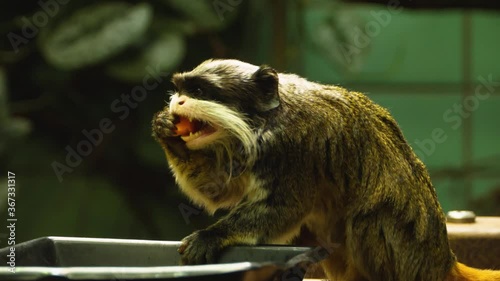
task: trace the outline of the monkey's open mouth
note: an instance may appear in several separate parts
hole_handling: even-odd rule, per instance
[[[177,117],[179,121],[175,124],[176,128],[176,134],[181,137],[181,139],[187,143],[199,138],[206,137],[218,131],[211,125],[208,122],[200,120],[179,115]]]

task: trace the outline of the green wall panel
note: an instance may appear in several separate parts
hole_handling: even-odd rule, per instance
[[[418,12],[404,10],[397,14],[392,13],[384,7],[363,5],[350,8],[343,8],[338,12],[344,18],[352,19],[344,23],[344,31],[347,37],[352,39],[353,44],[346,45],[336,41],[333,35],[325,30],[322,24],[335,10],[326,6],[311,7],[305,15],[306,33],[310,35],[308,47],[305,52],[305,69],[307,76],[315,80],[330,82],[335,81],[354,82],[382,82],[386,83],[401,82],[440,82],[451,83],[458,82],[463,78],[461,69],[462,63],[462,32],[461,28],[462,16],[460,11],[442,12]],[[342,55],[352,53],[344,50],[360,50],[361,63],[350,72],[346,71],[345,65],[353,65],[355,55]],[[330,51],[317,47],[318,38],[323,38],[323,42],[331,43]],[[336,56],[340,58],[336,63],[332,59]],[[344,66],[341,60],[346,57],[350,58],[344,60]],[[343,19],[339,19],[340,25]]]
[[[486,12],[477,12],[473,14],[472,21],[472,30],[473,42],[472,47],[473,69],[473,79],[476,79],[481,76],[485,77],[489,75],[493,75],[495,81],[500,81],[500,13]],[[497,88],[497,95],[500,91],[500,87]]]
[[[353,5],[344,6],[317,1],[313,1],[304,14],[305,33],[308,37],[303,53],[304,73],[310,80],[346,85],[354,89],[363,88],[373,100],[388,108],[397,120],[409,142],[431,171],[439,198],[445,210],[469,208],[475,206],[482,212],[480,200],[500,187],[500,118],[498,114],[500,107],[500,20],[499,14],[480,11],[470,12],[468,19],[464,12],[458,10],[433,12],[404,10],[399,14],[391,13],[385,6]],[[473,166],[486,167],[471,175],[469,185],[463,179],[464,122],[469,120],[461,115],[459,108],[465,106],[473,111],[471,134],[472,138]],[[471,79],[480,82],[472,87],[472,97],[463,103],[461,90],[463,85],[465,48],[464,43],[464,25],[471,22],[470,29],[472,41],[470,47]],[[347,38],[356,38],[368,26],[377,24],[381,28],[368,37],[368,43],[356,54],[345,59],[345,49],[336,36],[343,30]],[[335,22],[337,31],[324,27],[327,20]]]
[[[458,93],[439,93],[431,94],[407,93],[403,95],[371,94],[371,98],[388,109],[398,122],[405,136],[417,154],[431,171],[432,179],[440,201],[444,210],[463,209],[467,207],[466,189],[462,181],[442,175],[442,171],[460,168],[462,161],[462,127],[455,128],[444,115],[452,109],[454,104],[460,103],[462,96]]]
[[[415,151],[428,167],[435,168],[433,167],[451,166],[455,167],[460,166],[462,155],[461,156],[462,134],[459,128],[453,129],[443,116],[454,104],[460,102],[460,94],[449,94],[443,95],[439,93],[422,95],[417,93],[408,93],[404,95],[387,95],[374,93],[370,95],[371,98],[388,109],[398,122],[402,129],[405,136],[412,146]]]
[[[500,106],[500,96],[490,96],[489,98],[478,102],[478,105],[472,116],[473,120],[473,130],[472,135],[474,140],[473,145],[474,160],[478,161],[489,158],[495,158],[498,164],[497,167],[500,167],[500,118],[499,114]]]

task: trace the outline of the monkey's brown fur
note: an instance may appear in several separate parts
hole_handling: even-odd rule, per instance
[[[207,229],[198,231],[184,239],[180,251],[184,265],[212,262],[224,247],[237,244],[290,243],[304,226],[321,241],[340,245],[322,265],[329,278],[333,280],[429,281],[436,280],[476,280],[463,278],[459,265],[449,247],[444,216],[426,168],[409,146],[397,124],[388,111],[374,103],[364,95],[335,86],[314,83],[295,75],[279,73],[267,66],[259,67],[235,60],[208,60],[190,72],[174,74],[173,81],[177,89],[170,103],[153,118],[153,134],[163,147],[171,169],[181,189],[196,203],[205,207],[212,213],[221,208],[231,209],[229,214]],[[179,137],[174,134],[176,119],[182,117],[193,118],[202,137]],[[489,280],[500,280],[500,274],[493,272]]]

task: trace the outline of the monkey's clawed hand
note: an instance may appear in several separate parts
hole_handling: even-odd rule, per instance
[[[223,248],[222,241],[222,237],[218,236],[214,231],[208,230],[200,230],[184,238],[181,245],[178,250],[181,255],[181,264],[186,265],[191,265],[213,263],[215,262]]]
[[[158,139],[162,139],[166,137],[172,137],[176,135],[175,132],[175,122],[176,117],[167,110],[166,110],[156,113],[152,121],[153,132],[153,136]]]

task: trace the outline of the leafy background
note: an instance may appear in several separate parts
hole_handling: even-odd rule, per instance
[[[390,22],[363,48],[347,59],[337,46],[354,44],[356,33],[354,27],[362,29],[373,20],[373,12],[386,11],[384,6],[360,4],[351,5],[335,1],[271,1],[203,0],[117,1],[50,0],[20,4],[2,3],[0,9],[0,160],[2,186],[6,186],[6,171],[16,172],[16,233],[18,242],[49,235],[177,240],[215,220],[190,207],[190,203],[179,193],[168,170],[162,151],[150,136],[151,116],[164,105],[170,85],[168,74],[189,69],[210,57],[238,58],[255,64],[268,63],[283,71],[296,72],[313,80],[344,85],[367,93],[376,101],[389,108],[397,118],[410,142],[415,146],[415,139],[428,138],[433,128],[444,127],[450,138],[424,159],[432,174],[444,209],[471,208],[483,215],[500,215],[499,127],[497,109],[500,104],[498,90],[474,112],[474,123],[451,131],[442,120],[443,112],[462,99],[464,84],[476,84],[475,77],[492,75],[500,82],[497,52],[500,41],[492,35],[500,24],[496,12],[480,11],[405,11],[391,16]],[[68,146],[75,150],[87,137],[81,132],[96,130],[105,117],[116,127],[111,133],[103,133],[103,138],[81,162],[59,180],[53,168],[54,161],[65,165]],[[160,83],[133,106],[127,106],[122,96],[131,94],[152,69],[158,69],[162,74]],[[472,29],[472,66],[463,64],[468,55],[464,51],[464,23]],[[6,188],[1,187],[0,214],[6,218]],[[125,118],[112,107],[115,102],[128,108],[129,114]],[[474,136],[472,152],[466,149],[468,135]],[[44,10],[48,2],[57,5],[57,10]],[[187,221],[180,209],[190,213]],[[27,30],[28,21],[35,29]]]

